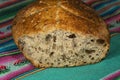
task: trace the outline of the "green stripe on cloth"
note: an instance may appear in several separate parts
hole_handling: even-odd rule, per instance
[[[27,1],[29,0],[26,0],[26,1],[15,4],[4,8],[0,9],[0,14],[5,11],[9,11],[11,9],[15,9],[17,7],[23,6],[32,2],[34,1],[32,0]]]
[[[16,14],[20,9],[34,1],[35,0],[30,0],[28,1],[20,2],[20,3],[7,7],[0,10],[0,23],[1,23],[10,19],[13,19]]]
[[[11,6],[3,8],[4,9],[0,9],[0,23],[1,23],[7,20],[13,18],[14,18],[14,17],[16,14],[19,9],[20,11],[20,9],[34,1],[35,0],[31,0],[27,1],[21,2]],[[7,19],[7,18],[8,18],[8,19]]]
[[[0,0],[0,4],[2,4],[8,1],[6,0]]]
[[[17,13],[18,12],[13,12],[11,13],[0,17],[0,23],[1,23],[8,20],[13,19]]]

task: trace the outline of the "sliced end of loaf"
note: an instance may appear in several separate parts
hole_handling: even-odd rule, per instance
[[[19,46],[21,50],[24,53],[25,57],[29,59],[36,67],[65,67],[82,65],[89,64],[93,63],[98,62],[105,57],[106,54],[109,48],[109,45],[107,41],[106,40],[95,37],[96,36],[85,34],[87,35],[79,34],[75,34],[75,33],[62,30],[55,30],[55,31],[47,33],[41,34],[40,33],[31,37],[32,36],[26,36],[28,35],[19,38],[18,43]]]

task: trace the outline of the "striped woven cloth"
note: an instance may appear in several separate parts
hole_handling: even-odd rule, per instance
[[[13,38],[12,39],[11,28],[13,26],[11,26],[13,19],[18,11],[27,5],[35,1],[36,0],[0,0],[0,80],[9,80],[19,75],[23,73],[32,70],[33,72],[34,68],[36,70],[23,56],[15,44]],[[109,28],[111,34],[115,34],[120,32],[120,0],[83,0],[84,2],[90,6],[95,9],[95,10],[104,20]],[[108,77],[110,78],[114,78],[109,76],[104,80],[111,80],[113,79],[108,79]],[[114,74],[116,74],[120,73],[120,72],[118,72]]]

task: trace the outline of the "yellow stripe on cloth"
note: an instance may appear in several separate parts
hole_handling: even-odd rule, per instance
[[[14,80],[20,80],[26,77],[36,73],[45,69],[47,68],[40,68],[42,69],[38,69],[34,71],[24,75],[17,78]]]

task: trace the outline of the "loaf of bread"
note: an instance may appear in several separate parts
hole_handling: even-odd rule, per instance
[[[16,44],[23,53],[24,56],[35,66],[40,68],[43,67],[47,68],[50,67],[66,67],[77,66],[95,63],[101,61],[106,55],[109,49],[110,44],[109,43],[110,37],[109,32],[105,23],[104,22],[97,14],[94,10],[80,0],[38,0],[19,11],[14,20],[13,23],[12,31],[14,39]]]

